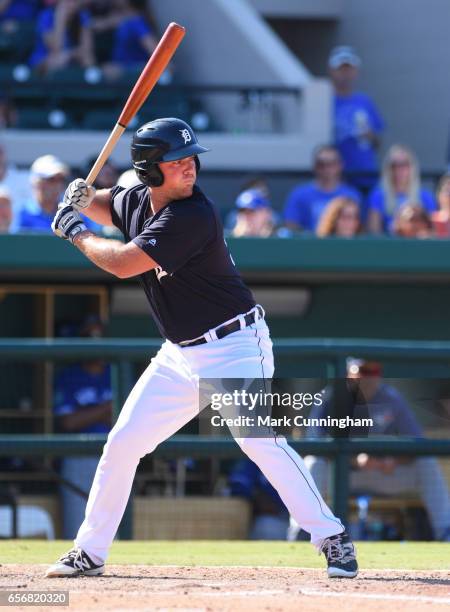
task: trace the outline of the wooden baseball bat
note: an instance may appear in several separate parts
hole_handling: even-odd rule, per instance
[[[85,180],[88,185],[92,185],[128,124],[141,107],[171,60],[185,34],[185,28],[172,21],[168,26],[163,36],[151,56],[138,79],[126,102],[117,122],[110,134],[103,148]]]

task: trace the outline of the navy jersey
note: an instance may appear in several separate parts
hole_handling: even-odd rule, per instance
[[[255,304],[252,294],[243,282],[234,265],[224,240],[222,226],[216,210],[199,188],[195,186],[191,197],[170,202],[155,214],[151,215],[150,198],[148,187],[142,184],[127,189],[117,186],[112,189],[111,211],[113,223],[124,235],[126,242],[132,241],[157,263],[159,267],[139,276],[147,297],[153,317],[161,334],[175,343],[195,338],[239,314],[249,311]]]

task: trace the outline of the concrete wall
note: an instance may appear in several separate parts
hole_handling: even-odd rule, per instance
[[[190,84],[263,86],[285,86],[304,89],[313,81],[309,72],[263,19],[259,12],[251,6],[247,0],[184,0],[164,0],[164,2],[153,2],[153,13],[162,30],[172,19],[185,26],[187,33],[174,61],[179,79]],[[239,94],[204,97],[203,103],[225,130],[232,132],[241,131],[241,114],[246,105]],[[298,130],[303,112],[301,102],[287,96],[278,96],[272,104],[277,121],[277,130],[286,133]]]
[[[361,89],[372,95],[381,109],[389,127],[384,138],[384,146],[397,141],[406,143],[415,149],[424,169],[445,169],[450,115],[450,34],[450,0],[345,0],[342,19],[338,26],[338,42],[355,45],[364,62],[359,85]]]
[[[165,0],[152,2],[152,9],[161,30],[171,21],[176,21],[185,26],[188,31],[176,56],[176,63],[179,67],[179,76],[188,83],[197,84],[227,84],[304,86],[311,79],[310,75],[298,59],[275,34],[256,10],[245,0]]]
[[[248,0],[261,14],[267,17],[285,17],[321,19],[335,19],[340,17],[343,10],[344,0]]]
[[[237,104],[233,110],[228,98],[220,95],[213,109],[224,112],[211,114],[220,118],[220,126],[226,129],[221,133],[202,134],[202,140],[212,151],[203,161],[205,169],[238,169],[251,172],[305,169],[310,167],[311,154],[314,147],[330,140],[331,126],[331,91],[327,80],[314,78],[247,0],[155,0],[151,6],[161,33],[170,21],[177,21],[186,27],[187,33],[174,59],[178,78],[189,84],[252,86],[288,86],[296,89],[301,95],[284,101],[274,97],[273,114],[278,128],[274,134],[262,129],[259,121],[256,130],[237,129],[244,113]],[[100,132],[48,132],[7,130],[2,138],[9,153],[10,160],[20,165],[27,165],[40,155],[51,152],[59,156],[72,166],[81,166],[101,149],[108,134]],[[120,140],[112,155],[113,160],[121,166],[129,165],[129,148],[130,132]]]

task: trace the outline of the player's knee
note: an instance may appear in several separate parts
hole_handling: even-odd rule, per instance
[[[137,438],[136,431],[129,427],[125,427],[115,430],[116,429],[111,430],[105,448],[108,454],[114,454],[116,453],[122,456],[142,456],[140,453],[140,446]]]
[[[247,437],[236,440],[242,450],[250,459],[254,460],[258,458],[261,454],[266,452],[265,450],[268,446],[272,446],[274,442],[273,439],[269,439],[254,437]]]

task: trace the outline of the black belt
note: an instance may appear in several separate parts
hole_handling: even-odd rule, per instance
[[[236,319],[227,324],[222,325],[214,329],[217,339],[221,339],[232,333],[240,330],[241,328],[240,320]],[[249,313],[244,316],[245,328],[256,322],[256,316],[258,313],[258,319],[262,319],[264,315],[263,309],[258,305],[255,310]],[[184,341],[179,343],[182,348],[200,345],[208,342],[204,336],[190,341]]]

